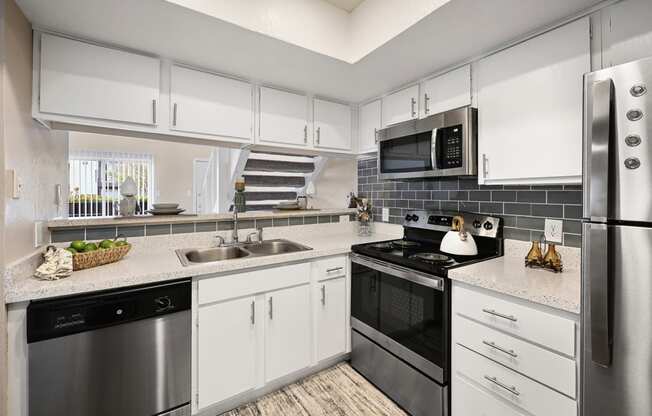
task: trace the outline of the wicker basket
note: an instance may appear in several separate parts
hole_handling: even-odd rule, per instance
[[[73,270],[76,271],[95,267],[119,261],[132,249],[130,243],[125,245],[108,249],[99,249],[94,251],[88,252],[77,253],[73,255]]]

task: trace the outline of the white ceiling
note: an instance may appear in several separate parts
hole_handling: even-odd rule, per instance
[[[351,12],[365,0],[323,0],[333,5],[350,13]]]
[[[33,25],[93,40],[115,44],[259,82],[353,102],[358,102],[387,92],[400,86],[489,51],[531,32],[598,4],[600,0],[507,0],[478,1],[474,0],[452,0],[353,64],[324,55],[161,0],[140,0],[132,3],[119,0],[16,0]]]

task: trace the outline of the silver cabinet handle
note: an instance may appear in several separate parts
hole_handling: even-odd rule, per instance
[[[307,143],[308,138],[308,134],[307,131],[308,127],[306,124],[304,127],[304,143]]]
[[[486,155],[486,154],[483,153],[482,157],[483,169],[483,176],[485,180],[488,176],[488,159]]]
[[[152,103],[153,122],[153,124],[157,124],[157,100],[153,98]]]
[[[429,104],[430,98],[427,93],[424,93],[424,110],[425,114],[429,114]]]
[[[177,110],[178,104],[176,103],[174,103],[173,108],[173,114],[172,121],[172,125],[175,126],[177,125]]]
[[[337,267],[333,268],[330,268],[325,271],[328,273],[329,273],[337,271],[343,270],[343,267]]]
[[[492,348],[511,356],[515,358],[519,357],[518,356],[512,349],[507,349],[497,345],[496,342],[483,340],[482,343]]]
[[[251,304],[251,314],[250,318],[252,326],[253,325],[255,325],[255,301],[252,301]]]
[[[374,138],[376,145],[379,141],[378,136],[378,129],[376,128],[374,128]]]
[[[316,140],[317,144],[320,144],[320,127],[317,127],[316,132],[316,137],[317,135]]]
[[[416,117],[416,113],[415,108],[416,104],[416,100],[415,98],[411,98],[411,110],[412,118]]]
[[[515,386],[509,386],[503,383],[496,378],[498,377],[494,377],[486,375],[483,377],[488,381],[498,386],[516,396],[520,396],[520,393]]]
[[[492,309],[488,309],[484,308],[482,310],[484,313],[498,317],[509,320],[513,322],[517,322],[517,318],[516,317],[512,315],[508,315],[500,313]]]
[[[321,302],[323,306],[325,306],[326,298],[326,289],[325,284],[322,284],[321,289]]]
[[[269,300],[269,319],[272,320],[273,318],[273,297],[270,297]]]

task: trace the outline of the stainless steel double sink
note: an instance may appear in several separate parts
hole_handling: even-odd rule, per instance
[[[175,251],[183,266],[189,266],[195,264],[200,264],[249,257],[258,257],[312,250],[312,248],[284,239],[273,239],[261,242],[247,243],[239,245],[222,246],[213,248],[203,249],[192,248],[190,249],[179,249]]]

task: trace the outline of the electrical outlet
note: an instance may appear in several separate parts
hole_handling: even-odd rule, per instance
[[[38,248],[48,243],[46,240],[46,238],[48,231],[47,225],[45,221],[36,221],[34,224],[34,248]]]
[[[547,242],[556,243],[562,244],[563,234],[563,223],[561,220],[545,219],[545,238]]]
[[[382,221],[385,222],[389,222],[389,208],[382,208]]]

